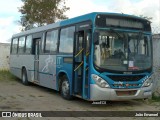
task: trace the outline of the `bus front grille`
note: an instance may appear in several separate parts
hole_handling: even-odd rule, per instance
[[[138,81],[144,77],[146,77],[144,75],[140,75],[130,76],[125,76],[121,75],[123,76],[119,75],[109,75],[108,77],[114,81],[122,81],[129,82],[134,81]]]
[[[116,91],[117,96],[132,96],[136,94],[137,92],[137,90],[131,90],[129,91]]]
[[[111,85],[115,88],[113,89],[125,89],[123,88],[128,89],[137,88],[141,87],[141,84],[131,84],[125,83],[127,84],[113,84]]]

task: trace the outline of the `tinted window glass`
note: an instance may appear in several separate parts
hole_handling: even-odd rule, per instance
[[[59,52],[68,53],[72,53],[73,51],[73,43],[74,37],[75,27],[73,26],[71,27],[65,28],[61,30],[60,39],[60,41]]]
[[[45,53],[51,53],[56,52],[57,48],[58,32],[58,30],[54,30],[54,31],[47,32],[46,36],[45,49]]]
[[[25,53],[31,53],[32,41],[32,36],[30,35],[31,36],[27,36],[26,41],[26,49]]]
[[[16,39],[13,39],[12,46],[12,50],[11,50],[13,54],[18,52],[17,51],[18,38],[14,38]]]
[[[24,53],[25,40],[25,37],[21,37],[20,39],[19,37],[19,42],[18,53]]]

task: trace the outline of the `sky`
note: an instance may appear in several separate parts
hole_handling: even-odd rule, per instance
[[[81,15],[92,12],[108,12],[121,13],[135,15],[141,15],[150,17],[154,18],[152,20],[152,27],[156,28],[158,27],[160,33],[160,0],[66,0],[66,6],[71,8],[70,9],[70,10],[65,13],[69,18],[75,17]],[[0,9],[0,43],[3,43],[10,42],[10,38],[11,38],[13,34],[19,33],[21,28],[20,24],[18,24],[18,22],[20,19],[21,14],[18,12],[18,8],[22,6],[24,4],[20,1],[22,0],[1,0]]]

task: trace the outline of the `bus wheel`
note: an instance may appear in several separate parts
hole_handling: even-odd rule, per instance
[[[26,69],[23,69],[22,72],[22,76],[21,80],[22,78],[22,82],[24,85],[28,85],[30,83],[28,81]]]
[[[72,98],[72,96],[70,94],[70,85],[68,80],[66,76],[64,76],[61,83],[61,95],[64,99],[71,100]]]

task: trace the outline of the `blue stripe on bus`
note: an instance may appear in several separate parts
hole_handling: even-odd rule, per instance
[[[52,76],[54,75],[50,73],[40,72],[38,70],[38,73],[43,74],[52,75]],[[34,72],[36,71],[34,70],[28,70]]]
[[[11,68],[16,69],[20,69],[22,68],[12,67]]]
[[[33,71],[34,72],[36,70],[27,70],[29,71]]]

